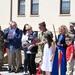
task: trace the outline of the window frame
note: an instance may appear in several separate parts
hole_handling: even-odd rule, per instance
[[[31,10],[30,15],[33,16],[37,16],[38,18],[39,12],[39,2],[37,3],[33,3],[33,0],[31,0]],[[32,10],[33,10],[33,5],[36,4],[38,5],[38,7],[37,11],[38,9],[37,14],[34,14]]]
[[[70,11],[71,5],[71,1],[69,1],[70,5],[69,3],[69,12],[67,13],[63,13],[62,6],[62,0],[60,0],[60,14],[63,15],[69,15],[70,17]]]
[[[18,16],[25,16],[25,7],[24,10],[24,14],[21,14],[20,11],[20,0],[18,0]],[[25,5],[24,4],[24,6],[25,6]]]

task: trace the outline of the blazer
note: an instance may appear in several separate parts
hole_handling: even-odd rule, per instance
[[[18,27],[15,31],[14,37],[15,38],[11,39],[8,32],[7,40],[9,41],[9,47],[11,44],[14,48],[15,46],[15,49],[17,49],[21,47],[21,43],[22,33],[22,29],[21,31]]]

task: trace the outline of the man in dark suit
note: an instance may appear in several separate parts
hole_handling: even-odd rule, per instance
[[[20,64],[21,60],[20,59],[20,54],[21,50],[20,52],[21,42],[22,34],[22,30],[20,30],[17,26],[16,22],[12,22],[12,29],[9,31],[7,39],[9,42],[9,47],[10,51],[11,55],[10,53],[11,61],[11,69],[15,71],[15,73],[19,72]],[[16,66],[16,71],[15,69]],[[12,67],[13,65],[13,69]],[[15,62],[15,60],[16,60],[16,61]]]

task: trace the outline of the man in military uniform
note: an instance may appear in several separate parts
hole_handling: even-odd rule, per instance
[[[39,28],[41,32],[39,33],[38,37],[39,41],[38,46],[39,44],[42,51],[42,57],[43,55],[43,51],[45,42],[44,39],[44,34],[49,33],[50,33],[50,34],[52,37],[53,39],[53,35],[52,32],[47,29],[46,26],[45,22],[41,22],[43,23],[39,23]]]
[[[75,28],[74,30],[75,23],[74,22],[70,22],[70,26],[69,35],[69,37],[70,35],[73,40],[74,43],[75,40]]]
[[[38,37],[39,43],[36,44],[39,45],[42,52],[41,60],[42,60],[43,53],[45,41],[44,39],[44,35],[48,33],[49,34],[52,36],[53,39],[53,35],[52,32],[47,29],[46,27],[46,23],[45,22],[41,22],[40,24],[39,22],[39,28],[41,32],[39,33]],[[43,73],[42,71],[43,75],[45,75],[45,74],[44,70]],[[41,62],[42,61],[40,61],[40,62]]]
[[[1,25],[0,27],[0,68],[2,68],[4,55],[4,34],[2,30],[1,29]]]

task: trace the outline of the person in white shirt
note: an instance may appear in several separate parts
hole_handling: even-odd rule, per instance
[[[23,28],[22,39],[22,47],[24,51],[24,74],[28,74],[27,69],[27,49],[26,45],[28,44],[27,39],[28,41],[28,34],[26,29],[27,29],[29,25],[27,24],[25,24]]]
[[[53,41],[50,34],[45,34],[44,37],[46,44],[45,42],[44,48],[44,52],[43,56],[42,65],[41,67],[42,71],[45,71],[45,75],[51,75],[53,63],[54,54],[55,50],[54,52],[54,46]]]

